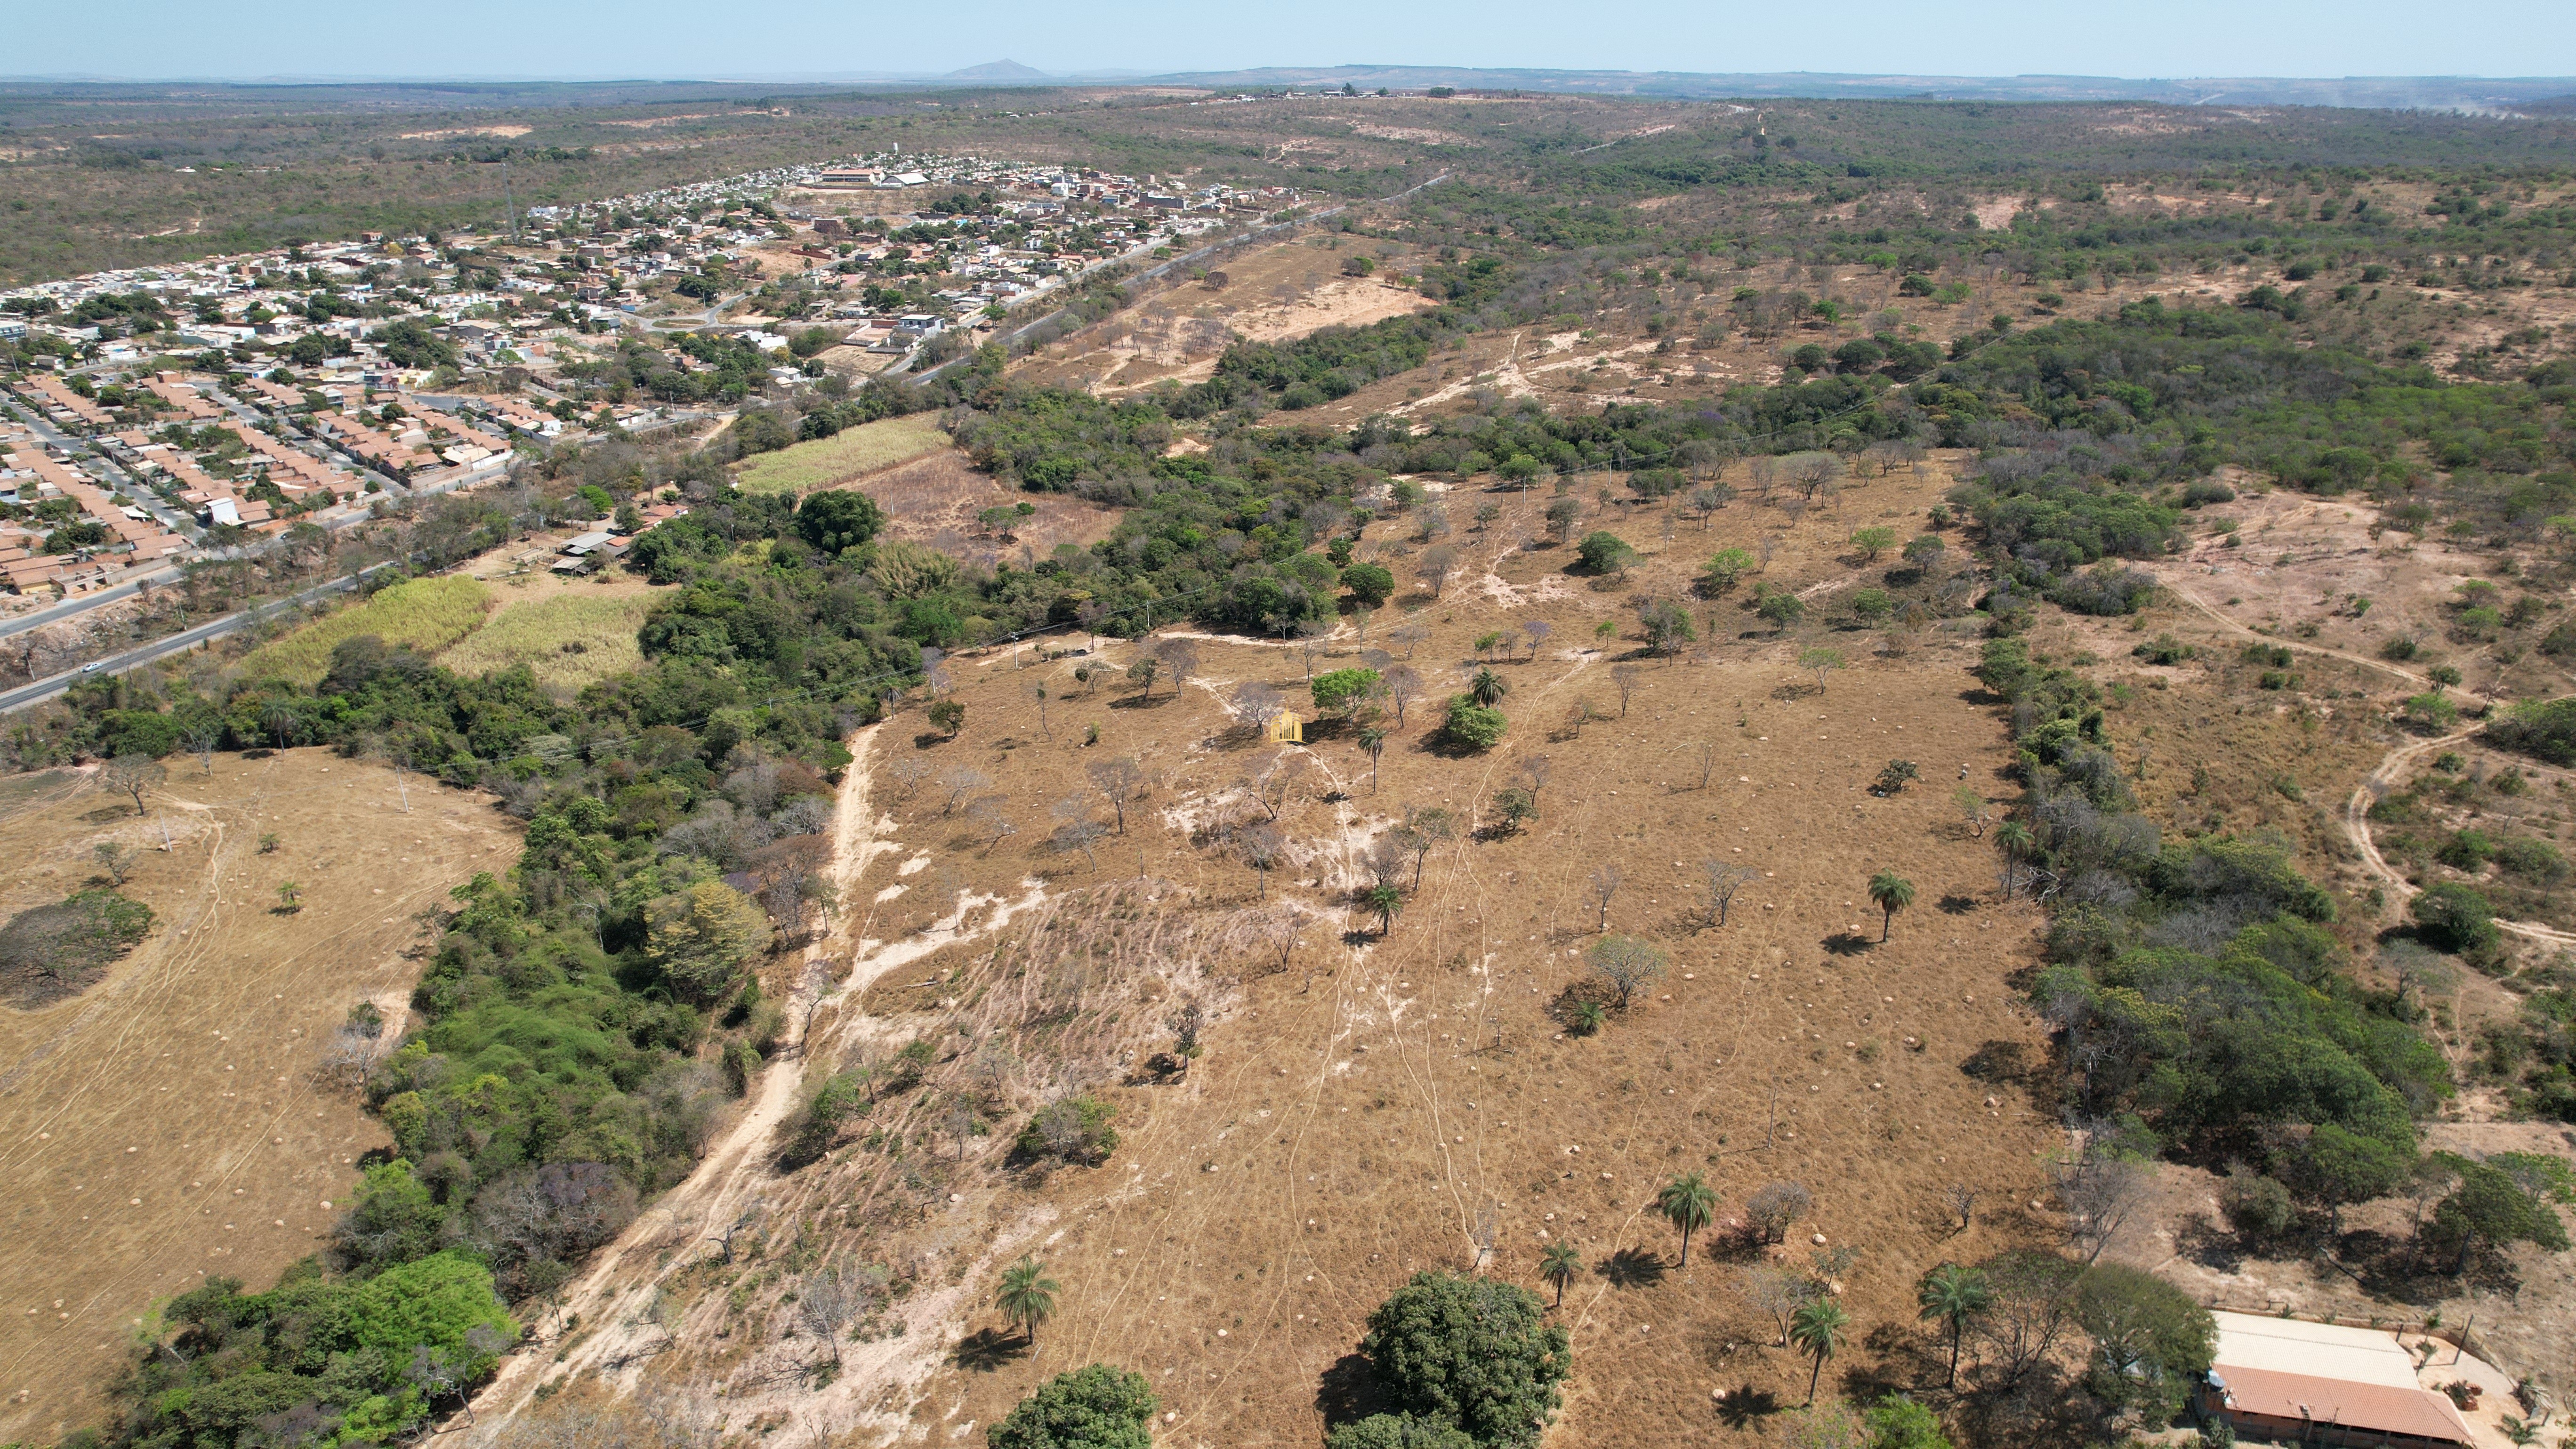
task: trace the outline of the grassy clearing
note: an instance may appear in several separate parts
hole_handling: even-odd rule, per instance
[[[526,663],[540,684],[577,689],[604,678],[641,667],[642,659],[636,635],[653,601],[650,595],[633,593],[599,596],[567,594],[505,608],[490,622],[442,654],[439,661],[457,674],[476,675]]]
[[[743,491],[762,495],[792,490],[800,494],[949,447],[951,441],[929,414],[881,420],[846,430],[830,438],[803,443],[756,457],[738,476]]]
[[[373,634],[390,646],[408,645],[423,654],[436,654],[481,626],[493,600],[485,584],[469,577],[451,576],[410,580],[383,590],[364,602],[342,610],[253,652],[243,663],[250,676],[273,676],[309,686],[318,682],[327,671],[332,650],[344,640]]]

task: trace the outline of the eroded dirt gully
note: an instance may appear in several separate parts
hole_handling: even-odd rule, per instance
[[[649,1363],[671,1340],[648,1312],[663,1281],[694,1263],[709,1240],[780,1184],[772,1133],[795,1108],[810,1060],[828,1059],[870,1029],[866,1015],[829,1009],[857,1001],[882,974],[964,939],[996,930],[1044,897],[1034,881],[1017,900],[962,892],[952,913],[907,939],[890,943],[870,936],[882,897],[861,901],[856,886],[875,857],[901,848],[887,836],[894,822],[875,813],[870,754],[881,724],[860,730],[848,742],[853,758],[836,801],[831,872],[840,899],[852,905],[806,953],[806,965],[787,1005],[785,1036],[733,1120],[689,1177],[662,1197],[595,1257],[589,1268],[540,1319],[522,1349],[505,1359],[494,1379],[448,1428],[476,1428],[485,1439],[530,1405],[540,1382],[599,1374],[621,1391],[632,1391],[649,1376]],[[953,1293],[933,1293],[909,1302],[903,1317],[927,1325],[954,1312]],[[824,1022],[815,1042],[803,1039],[809,1021]],[[865,1382],[869,1366],[853,1362],[850,1378]],[[909,1340],[916,1346],[935,1342],[936,1334],[920,1333]]]

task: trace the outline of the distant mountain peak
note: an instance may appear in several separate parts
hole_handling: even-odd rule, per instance
[[[1046,73],[1009,59],[1004,59],[952,71],[944,79],[960,81],[1001,82],[1045,80],[1049,78]]]

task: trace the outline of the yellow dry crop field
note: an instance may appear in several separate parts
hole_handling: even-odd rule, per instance
[[[424,654],[434,654],[454,644],[482,625],[493,601],[484,583],[465,576],[414,579],[386,588],[364,602],[336,612],[288,636],[255,650],[243,663],[251,677],[272,676],[309,686],[319,682],[327,671],[333,649],[346,640],[374,634],[390,646],[407,645]]]
[[[847,429],[829,438],[799,444],[754,458],[737,477],[740,486],[746,493],[767,494],[789,491],[801,494],[946,448],[951,441],[929,414],[883,420]]]
[[[527,664],[539,684],[576,690],[601,679],[642,667],[636,635],[653,603],[651,596],[637,592],[600,595],[566,592],[543,599],[511,604],[493,616],[490,622],[443,653],[438,661],[456,673],[473,676]]]

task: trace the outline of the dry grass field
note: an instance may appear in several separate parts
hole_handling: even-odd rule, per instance
[[[947,448],[948,440],[933,416],[927,414],[885,419],[845,430],[833,436],[754,456],[737,474],[737,485],[750,494],[793,492],[799,496]]]
[[[1026,492],[1009,486],[972,467],[964,452],[949,448],[867,476],[848,485],[866,493],[888,513],[889,535],[928,545],[957,558],[989,566],[1003,559],[1023,568],[1030,559],[1044,558],[1061,543],[1085,546],[1109,534],[1119,521],[1119,511],[1063,495]],[[1026,502],[1037,511],[1009,523],[1001,533],[987,533],[976,516],[993,507],[1014,508]]]
[[[485,625],[438,656],[438,662],[459,673],[478,674],[525,663],[543,687],[570,692],[642,664],[637,634],[654,600],[642,579],[620,573],[574,579],[548,574],[513,577],[498,589],[499,605]]]
[[[1304,696],[1302,651],[1208,638],[1185,687],[1082,689],[1072,659],[998,653],[955,661],[967,722],[952,741],[908,714],[862,733],[842,808],[865,825],[843,841],[845,912],[821,955],[838,981],[802,1051],[804,1079],[918,1038],[972,1055],[988,1000],[1012,990],[1019,929],[1082,931],[1144,886],[1169,929],[1216,941],[1244,914],[1295,904],[1305,924],[1288,956],[1182,946],[1133,984],[1103,1057],[1028,1068],[1113,1100],[1123,1145],[1099,1168],[1008,1170],[1004,1142],[881,1123],[913,1145],[893,1159],[874,1138],[787,1177],[769,1160],[767,1091],[713,1182],[678,1193],[568,1305],[592,1325],[523,1360],[483,1401],[488,1420],[546,1381],[719,1385],[728,1424],[795,1423],[812,1443],[968,1442],[1043,1375],[1098,1358],[1145,1371],[1175,1417],[1161,1432],[1169,1444],[1311,1446],[1342,1392],[1364,1315],[1414,1268],[1471,1265],[1480,1224],[1493,1233],[1487,1270],[1533,1285],[1537,1250],[1570,1239],[1588,1267],[1562,1308],[1578,1360],[1559,1445],[1765,1440],[1804,1376],[1736,1290],[1749,1256],[1703,1244],[1684,1273],[1649,1197],[1674,1172],[1706,1171],[1733,1216],[1764,1182],[1802,1180],[1818,1200],[1789,1247],[1854,1246],[1846,1297],[1860,1328],[1834,1374],[1911,1384],[1923,1374],[1910,1285],[1924,1267],[2049,1235],[2044,1159],[2060,1140],[2049,1107],[1965,1076],[1959,1064],[1990,1042],[2040,1043],[2010,978],[2034,959],[2035,910],[1995,899],[1990,848],[1965,830],[1949,797],[1961,776],[2002,797],[2003,729],[1969,672],[1975,639],[1936,629],[1894,657],[1842,635],[1854,665],[1819,686],[1739,597],[1694,609],[1717,626],[1679,660],[1638,659],[1630,595],[1678,592],[1709,551],[1777,533],[1768,581],[1822,593],[1851,574],[1838,541],[1865,518],[1922,516],[1944,478],[1863,484],[1797,525],[1741,506],[1664,544],[1655,515],[1614,505],[1604,519],[1648,554],[1623,587],[1598,592],[1565,572],[1570,551],[1530,541],[1541,498],[1460,539],[1471,565],[1443,598],[1401,595],[1363,640],[1351,620],[1312,667],[1343,667],[1413,623],[1412,664],[1429,681],[1377,772],[1347,732],[1315,727],[1304,748],[1258,744],[1224,702],[1246,680]],[[900,1336],[845,1347],[840,1376],[815,1389],[772,1277],[695,1247],[711,1222],[759,1202],[795,1260],[883,1261],[916,1276]],[[1668,950],[1672,969],[1594,1038],[1568,1034],[1559,1012],[1602,921],[1593,880],[1617,868],[1608,924]],[[1458,757],[1428,739],[1439,700],[1480,664],[1475,638],[1537,618],[1554,627],[1542,649],[1503,651],[1511,732],[1493,753]],[[1418,805],[1453,811],[1460,834],[1434,850],[1389,935],[1351,901],[1366,846]],[[1246,782],[1275,769],[1297,779],[1279,816],[1291,849],[1265,887],[1200,828],[1253,809]],[[1034,1352],[982,1307],[994,1270],[1035,1251],[1066,1290]],[[1085,767],[1132,754],[1151,783],[1092,856],[1050,841],[1059,800],[1109,819]],[[1184,999],[1210,1011],[1205,1055],[1176,1083],[1138,1075]],[[657,1355],[625,1306],[655,1282],[687,1304],[678,1350]],[[1539,818],[1517,835],[1495,832],[1494,794],[1545,756]],[[1757,870],[1722,928],[1701,920],[1700,869],[1711,858]],[[1910,877],[1919,894],[1886,943],[1862,887],[1881,868]],[[1963,1235],[1939,1205],[1949,1181],[1984,1184],[1986,1205]],[[1924,783],[1888,799],[1864,789],[1891,757],[1918,761]],[[951,809],[949,771],[985,776]],[[1044,679],[1054,697],[1041,719],[1028,686]],[[1598,717],[1568,733],[1578,699]]]
[[[0,1165],[12,1187],[0,1239],[0,1440],[53,1436],[97,1419],[100,1389],[124,1360],[129,1331],[166,1297],[221,1275],[264,1289],[288,1263],[314,1252],[356,1176],[355,1159],[389,1140],[349,1091],[322,1072],[322,1046],[356,1001],[375,1000],[398,1032],[430,917],[473,871],[505,869],[517,853],[515,831],[483,798],[411,780],[407,803],[391,771],[308,748],[257,761],[218,755],[211,775],[183,756],[137,818],[130,801],[93,790],[82,770],[19,778],[0,804],[0,848],[15,864],[0,895],[6,913],[62,897],[98,871],[93,845],[121,841],[140,853],[125,893],[157,912],[154,933],[83,994],[33,1012],[0,1009]],[[276,885],[292,879],[306,887],[300,911],[282,913]]]
[[[363,602],[335,609],[317,621],[246,655],[241,667],[252,676],[270,675],[308,686],[319,682],[329,667],[332,650],[344,640],[369,635],[379,636],[388,646],[408,646],[429,655],[451,646],[482,625],[493,599],[482,581],[463,575],[411,579],[384,589]]]

